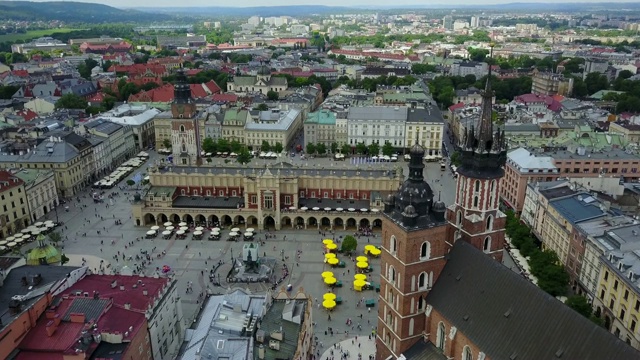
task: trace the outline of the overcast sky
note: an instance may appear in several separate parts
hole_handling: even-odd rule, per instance
[[[82,0],[78,2],[97,3],[118,7],[177,7],[200,6],[248,7],[259,6],[300,5],[355,6],[390,6],[395,5],[399,6],[412,5],[417,5],[424,6],[430,3],[435,4],[445,4],[450,6],[461,5],[495,4],[521,2],[540,3],[544,2],[555,3],[590,3],[621,2],[634,3],[638,0],[617,0],[613,1],[597,0],[478,0],[435,0],[431,1],[419,0],[398,0],[390,2],[389,0],[330,0],[316,1],[294,0],[247,0],[229,1],[195,0],[180,1],[170,0],[139,0],[135,1],[125,0]]]

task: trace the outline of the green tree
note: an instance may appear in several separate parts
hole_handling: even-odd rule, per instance
[[[357,248],[357,242],[356,238],[350,235],[348,235],[344,237],[344,238],[341,245],[341,249],[343,253],[350,253],[354,252]]]
[[[587,318],[591,317],[593,310],[587,299],[583,296],[579,295],[575,295],[568,297],[565,303],[568,306]]]
[[[170,149],[172,148],[172,144],[170,140],[170,139],[165,138],[162,143],[164,148],[166,149]]]
[[[278,92],[270,90],[267,92],[267,96],[268,100],[273,101],[277,101],[279,99],[279,95]]]
[[[262,111],[266,111],[270,109],[269,108],[267,104],[263,103],[262,103],[255,107],[254,106],[254,110]]]
[[[61,253],[61,266],[63,266],[71,260],[63,253],[62,255]]]
[[[140,87],[141,90],[147,91],[160,87],[160,85],[155,82],[149,82],[142,84]]]
[[[623,79],[627,79],[634,75],[630,70],[622,70],[618,75],[619,78]]]
[[[413,64],[411,68],[411,72],[414,74],[419,75],[425,74],[430,72],[434,72],[438,69],[433,65],[423,64]]]
[[[134,83],[127,83],[119,89],[120,99],[120,100],[124,101],[128,101],[129,97],[140,92],[140,88]]]
[[[283,147],[282,143],[278,142],[277,141],[273,147],[273,151],[277,153],[281,153],[283,151]]]
[[[260,150],[263,152],[267,152],[271,151],[271,146],[269,142],[265,140],[263,140],[261,145]]]
[[[216,143],[212,138],[208,137],[203,140],[201,147],[202,145],[202,150],[206,153],[216,153]]]
[[[87,109],[88,105],[87,101],[83,98],[79,96],[72,93],[64,95],[57,100],[55,104],[55,108],[58,109],[64,108],[65,109]]]
[[[338,144],[336,142],[332,142],[330,146],[331,152],[332,153],[334,154],[338,152]]]
[[[380,152],[380,147],[376,142],[372,143],[368,146],[368,154],[372,156],[378,156]]]
[[[0,86],[0,99],[11,99],[12,97],[20,88],[19,86],[15,86],[10,85],[6,86]]]
[[[461,160],[460,157],[461,155],[459,151],[456,151],[451,154],[450,159],[451,164],[458,166],[461,164]]]
[[[345,155],[347,155],[351,154],[352,149],[350,145],[346,144],[343,144],[341,148],[341,153]]]
[[[394,148],[389,141],[385,141],[385,143],[382,148],[382,151],[383,155],[390,156],[394,154]]]
[[[355,150],[357,154],[365,154],[367,151],[367,147],[364,142],[361,142],[356,144]]]
[[[62,241],[62,235],[58,232],[52,232],[48,234],[49,241],[51,241],[57,247],[60,241]]]
[[[309,154],[315,154],[317,150],[316,147],[316,145],[312,143],[308,143],[306,146],[306,153]]]
[[[217,151],[220,152],[230,152],[230,143],[227,139],[221,138],[219,138],[217,144]]]
[[[105,96],[101,104],[101,107],[108,111],[109,110],[110,110],[114,107],[117,100],[115,97],[111,96]]]
[[[316,145],[316,152],[320,155],[325,155],[327,151],[327,148],[325,144],[324,143],[320,143]]]
[[[93,59],[89,58],[90,59],[85,59],[85,61],[84,62],[79,64],[77,68],[81,76],[86,79],[90,80],[91,78],[91,73],[92,69],[99,65],[97,61]]]
[[[126,181],[126,184],[129,186],[131,186],[135,185],[135,181],[131,179],[130,179]]]
[[[242,148],[238,154],[236,161],[242,165],[247,164],[251,161],[251,155],[249,151],[245,148]]]
[[[230,147],[230,151],[236,153],[236,154],[240,152],[243,147],[243,146],[239,141],[234,139],[234,140],[231,141],[229,147]]]
[[[604,90],[608,88],[608,81],[606,76],[602,74],[598,73],[588,73],[584,80],[589,95],[596,93],[597,91]]]

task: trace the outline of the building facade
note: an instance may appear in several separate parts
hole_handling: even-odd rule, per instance
[[[381,217],[378,211],[382,206],[383,195],[396,189],[402,175],[378,170],[345,169],[339,170],[284,166],[280,169],[258,168],[249,165],[242,168],[231,166],[222,167],[204,166],[197,167],[177,166],[169,170],[151,169],[149,174],[152,187],[141,200],[133,205],[134,222],[141,226],[160,224],[168,221],[204,224],[246,224],[261,228],[317,228],[342,229],[362,227],[381,226]],[[363,213],[354,209],[373,209]],[[347,211],[351,207],[355,211]]]
[[[30,218],[27,196],[25,190],[24,181],[19,177],[7,171],[0,171],[0,237],[4,238],[17,233],[22,229],[28,227],[31,222]]]
[[[316,112],[309,113],[304,121],[304,137],[305,141],[304,148],[308,143],[317,144],[323,144],[329,148],[330,148],[332,143],[337,143],[336,138],[336,114],[331,111],[322,109]]]
[[[383,107],[368,106],[364,107],[353,107],[349,108],[347,117],[348,123],[348,145],[355,146],[359,143],[363,143],[368,146],[373,143],[377,143],[381,146],[388,142],[396,148],[403,148],[406,146],[404,133],[407,119],[408,108],[404,107]]]
[[[573,78],[566,78],[561,74],[549,73],[541,72],[537,70],[534,70],[532,78],[532,86],[531,93],[542,95],[554,95],[571,96],[573,89]]]
[[[439,109],[428,104],[426,108],[416,108],[412,107],[408,109],[408,115],[405,133],[406,134],[404,143],[406,147],[413,142],[416,142],[424,148],[427,156],[442,156],[442,144],[444,123],[444,119]]]
[[[179,70],[176,84],[174,87],[174,100],[171,107],[172,120],[170,120],[171,124],[171,141],[173,157],[173,162],[184,166],[188,165],[192,166],[199,165],[201,161],[201,144],[203,133],[204,124],[201,124],[200,118],[196,105],[191,96],[191,89],[187,81],[184,71]]]
[[[30,218],[32,223],[36,221],[57,207],[59,203],[54,173],[51,169],[39,170],[31,169],[33,170],[22,169],[14,174],[24,182],[25,192],[27,195],[27,201],[30,214]]]

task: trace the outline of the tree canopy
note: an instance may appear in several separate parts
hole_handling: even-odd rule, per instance
[[[87,109],[88,105],[87,101],[82,97],[79,96],[72,93],[70,93],[62,96],[56,101],[55,106],[56,109],[62,109],[60,108],[69,109]]]

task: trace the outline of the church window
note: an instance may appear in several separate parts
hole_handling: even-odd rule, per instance
[[[409,322],[409,336],[412,336],[414,333],[414,318],[411,318]]]
[[[480,182],[481,181],[477,180],[475,182],[475,190],[476,192],[480,191]]]
[[[473,360],[473,356],[471,348],[469,346],[465,346],[463,352],[463,360]]]
[[[491,248],[491,240],[490,236],[487,236],[484,240],[483,247],[483,251],[485,252],[489,252]]]
[[[418,301],[418,311],[422,311],[425,307],[426,302],[423,296],[419,296]]]
[[[460,210],[457,212],[456,219],[456,223],[458,226],[461,225],[462,219],[462,212]]]
[[[392,284],[393,282],[394,284],[396,275],[395,270],[393,266],[390,266],[389,269],[388,275],[388,279]]]
[[[427,279],[427,274],[423,272],[419,275],[418,280],[418,285],[419,289],[423,289],[426,287]]]
[[[490,231],[492,230],[493,222],[493,218],[490,214],[490,216],[488,216],[486,223],[486,231]]]
[[[181,149],[183,153],[186,152],[187,152],[186,145],[185,143],[182,143]]]
[[[474,208],[477,208],[479,203],[479,198],[476,194],[476,196],[474,196],[473,205]]]
[[[422,260],[427,259],[430,257],[430,243],[428,242],[424,242],[421,247],[421,250],[420,257]]]
[[[185,126],[184,125],[180,125],[180,132],[185,132]]]
[[[194,196],[198,196],[198,191],[197,190],[193,190],[193,194]]]
[[[390,239],[390,248],[389,248],[391,253],[394,254],[396,253],[397,249],[397,242],[395,236],[392,235]]]
[[[436,344],[437,347],[444,352],[445,348],[446,337],[445,330],[446,332],[445,325],[442,321],[438,325],[438,329],[437,333]]]

